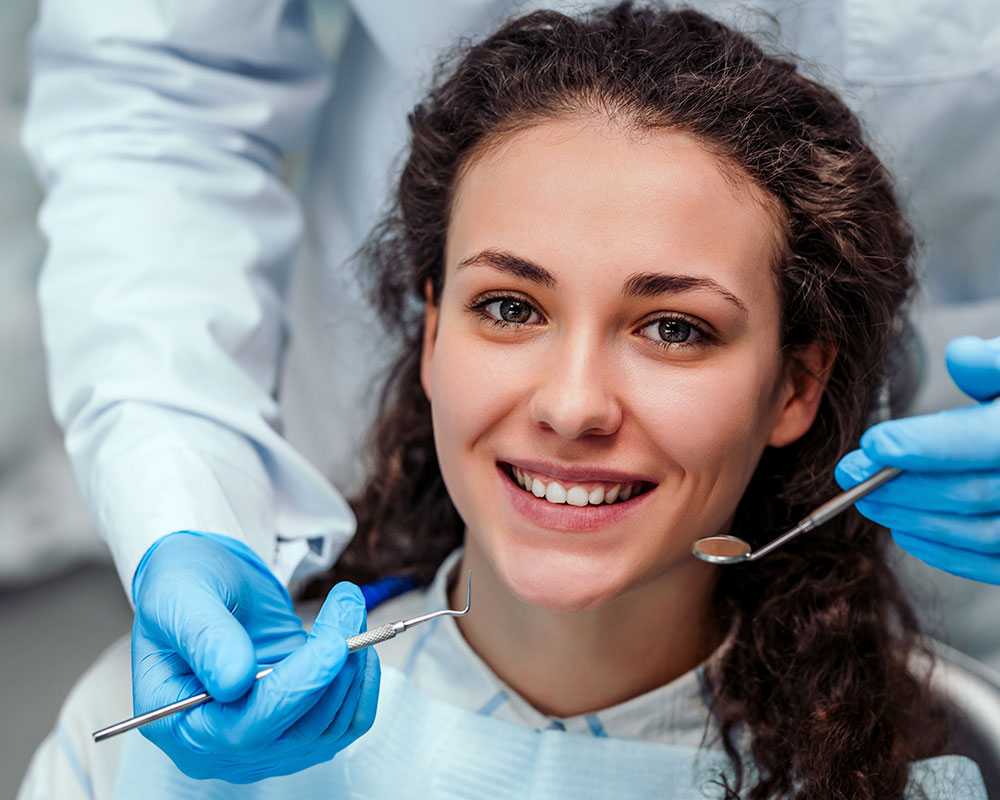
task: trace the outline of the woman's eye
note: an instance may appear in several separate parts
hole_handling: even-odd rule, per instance
[[[693,344],[706,337],[697,326],[680,318],[665,317],[656,320],[646,325],[641,329],[644,336],[660,343],[667,344],[686,345]]]
[[[516,324],[527,324],[539,321],[540,317],[532,305],[523,299],[512,297],[492,300],[483,306],[484,311],[495,319],[505,323]]]

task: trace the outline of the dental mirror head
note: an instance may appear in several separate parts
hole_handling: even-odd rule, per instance
[[[707,562],[717,564],[733,564],[750,560],[751,548],[747,542],[737,537],[728,535],[716,535],[699,539],[693,544],[692,551],[695,556]]]

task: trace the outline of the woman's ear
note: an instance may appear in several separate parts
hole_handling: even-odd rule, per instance
[[[421,358],[420,377],[422,386],[428,399],[431,397],[431,361],[436,340],[438,317],[438,306],[434,299],[432,282],[428,280],[425,284],[425,301],[426,299]]]
[[[819,342],[814,342],[799,349],[787,359],[779,399],[778,412],[767,443],[774,447],[783,447],[797,440],[807,432],[814,420],[836,355],[834,346]]]

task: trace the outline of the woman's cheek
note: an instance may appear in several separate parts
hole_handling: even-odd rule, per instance
[[[752,359],[727,359],[712,367],[663,370],[643,378],[644,389],[640,394],[631,390],[634,396],[646,398],[636,409],[638,417],[644,420],[643,426],[683,468],[698,471],[706,469],[716,473],[728,462],[735,466],[738,454],[742,454],[755,465],[766,441],[772,417],[773,369]]]
[[[511,348],[500,348],[477,341],[454,337],[450,339],[440,338],[432,366],[433,383],[431,400],[439,462],[444,470],[458,474],[462,467],[451,464],[471,449],[507,417],[516,406],[518,394],[522,393],[526,369]]]

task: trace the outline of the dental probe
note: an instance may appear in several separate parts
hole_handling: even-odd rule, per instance
[[[754,561],[764,556],[801,534],[813,530],[841,513],[860,499],[900,474],[901,470],[891,467],[885,467],[864,481],[836,496],[819,507],[786,532],[754,552],[749,543],[738,537],[730,535],[718,535],[701,538],[694,543],[692,552],[698,558],[711,563],[725,565]]]
[[[352,636],[346,640],[349,653],[353,653],[371,646],[388,640],[416,625],[443,616],[463,616],[468,613],[471,607],[471,569],[468,575],[466,607],[462,610],[444,609],[410,619],[387,623],[374,629]],[[178,712],[195,707],[213,699],[207,691],[120,722],[97,731],[92,734],[94,741],[99,742],[129,730],[142,726]],[[256,673],[255,679],[259,680],[272,672],[274,665],[263,668]]]

